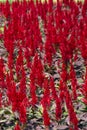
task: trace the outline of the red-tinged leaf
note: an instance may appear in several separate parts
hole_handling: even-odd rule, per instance
[[[87,105],[87,99],[83,98],[80,100]]]

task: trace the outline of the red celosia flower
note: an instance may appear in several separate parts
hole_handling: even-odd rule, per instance
[[[4,16],[9,19],[10,17],[11,12],[10,9],[10,4],[8,0],[6,0],[6,3],[4,4],[2,9],[3,9]]]
[[[46,109],[44,107],[43,110],[43,114],[44,124],[45,126],[49,126],[50,124],[50,119]]]
[[[25,123],[26,121],[26,109],[24,105],[22,103],[19,107],[19,111],[20,121],[21,123]]]
[[[55,103],[56,101],[56,118],[58,121],[61,117],[62,112],[60,99],[58,98],[57,97]]]
[[[30,85],[30,92],[32,100],[31,99],[31,104],[34,106],[37,102],[36,89],[36,87],[34,83],[33,84],[31,80]]]
[[[33,81],[33,82],[41,87],[42,87],[43,79],[44,78],[43,73],[43,65],[37,53],[36,54],[34,58],[33,65],[32,63],[31,69],[30,80]]]
[[[49,82],[47,78],[45,79],[44,80],[43,86],[44,92],[43,96],[41,102],[41,103],[44,109],[50,106],[50,103],[51,99],[50,95]]]

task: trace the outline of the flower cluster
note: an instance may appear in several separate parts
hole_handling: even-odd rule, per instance
[[[3,103],[2,102],[3,90],[5,90],[7,97],[7,105],[12,105],[12,112],[17,112],[19,120],[22,124],[26,123],[27,119],[26,114],[27,110],[30,106],[35,108],[35,104],[40,104],[43,109],[43,114],[42,114],[45,126],[50,126],[50,116],[49,111],[53,101],[55,103],[55,119],[60,120],[62,113],[62,109],[66,106],[69,116],[70,125],[70,129],[78,130],[78,120],[74,109],[73,100],[76,101],[78,96],[77,89],[83,93],[84,97],[83,101],[87,104],[87,66],[86,62],[87,58],[87,0],[84,1],[84,3],[80,2],[76,2],[73,0],[59,0],[55,3],[51,0],[46,1],[42,3],[41,1],[37,0],[35,2],[32,0],[28,1],[24,0],[20,2],[16,1],[11,4],[7,0],[6,3],[0,3],[0,12],[3,16],[5,20],[4,27],[4,32],[0,34],[0,38],[3,42],[5,48],[7,52],[7,59],[5,62],[3,57],[0,58],[0,107]],[[79,89],[76,74],[74,67],[74,63],[76,62],[77,57],[80,53],[83,58],[86,69],[86,77],[84,74],[84,84],[82,88]],[[58,80],[58,84],[56,84],[54,76],[52,72],[53,67],[59,76]],[[21,130],[18,122],[13,130]],[[42,93],[41,96],[38,96],[38,92],[40,89]],[[56,56],[56,61],[54,60]],[[70,82],[70,86],[68,85]]]

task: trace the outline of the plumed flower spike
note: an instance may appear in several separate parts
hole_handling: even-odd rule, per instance
[[[45,126],[49,126],[50,124],[50,118],[46,109],[43,109],[43,114],[44,124]]]
[[[44,78],[43,71],[43,65],[40,58],[39,57],[37,53],[35,54],[37,55],[35,55],[33,63],[31,67],[31,72],[30,79],[34,82],[36,83],[34,84],[40,85],[38,86],[42,87],[43,79]]]

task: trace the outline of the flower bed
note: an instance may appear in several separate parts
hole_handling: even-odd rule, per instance
[[[7,1],[6,3],[0,3],[0,13],[4,20],[4,29],[1,30],[0,38],[4,45],[3,46],[5,50],[5,57],[1,55],[0,62],[0,106],[4,109],[8,107],[11,109],[14,114],[14,118],[16,118],[15,122],[16,126],[15,126],[14,130],[24,129],[26,123],[28,119],[27,117],[27,113],[30,114],[29,111],[31,108],[34,112],[40,110],[40,114],[43,118],[44,124],[48,130],[48,126],[52,123],[52,119],[60,121],[64,112],[67,112],[69,119],[69,130],[78,130],[78,124],[79,120],[76,115],[77,111],[75,107],[81,97],[81,101],[87,105],[87,0],[83,3],[79,2],[76,2],[72,0],[64,0],[59,2],[59,0],[55,3],[51,0],[48,2],[41,3],[41,1],[37,1],[35,3],[31,0],[28,2],[24,0],[23,2],[16,1],[11,4]],[[78,67],[80,63],[76,66],[77,62],[81,58],[81,62],[83,63],[82,68],[82,73],[78,76],[76,67]],[[5,101],[2,99],[5,95]]]

